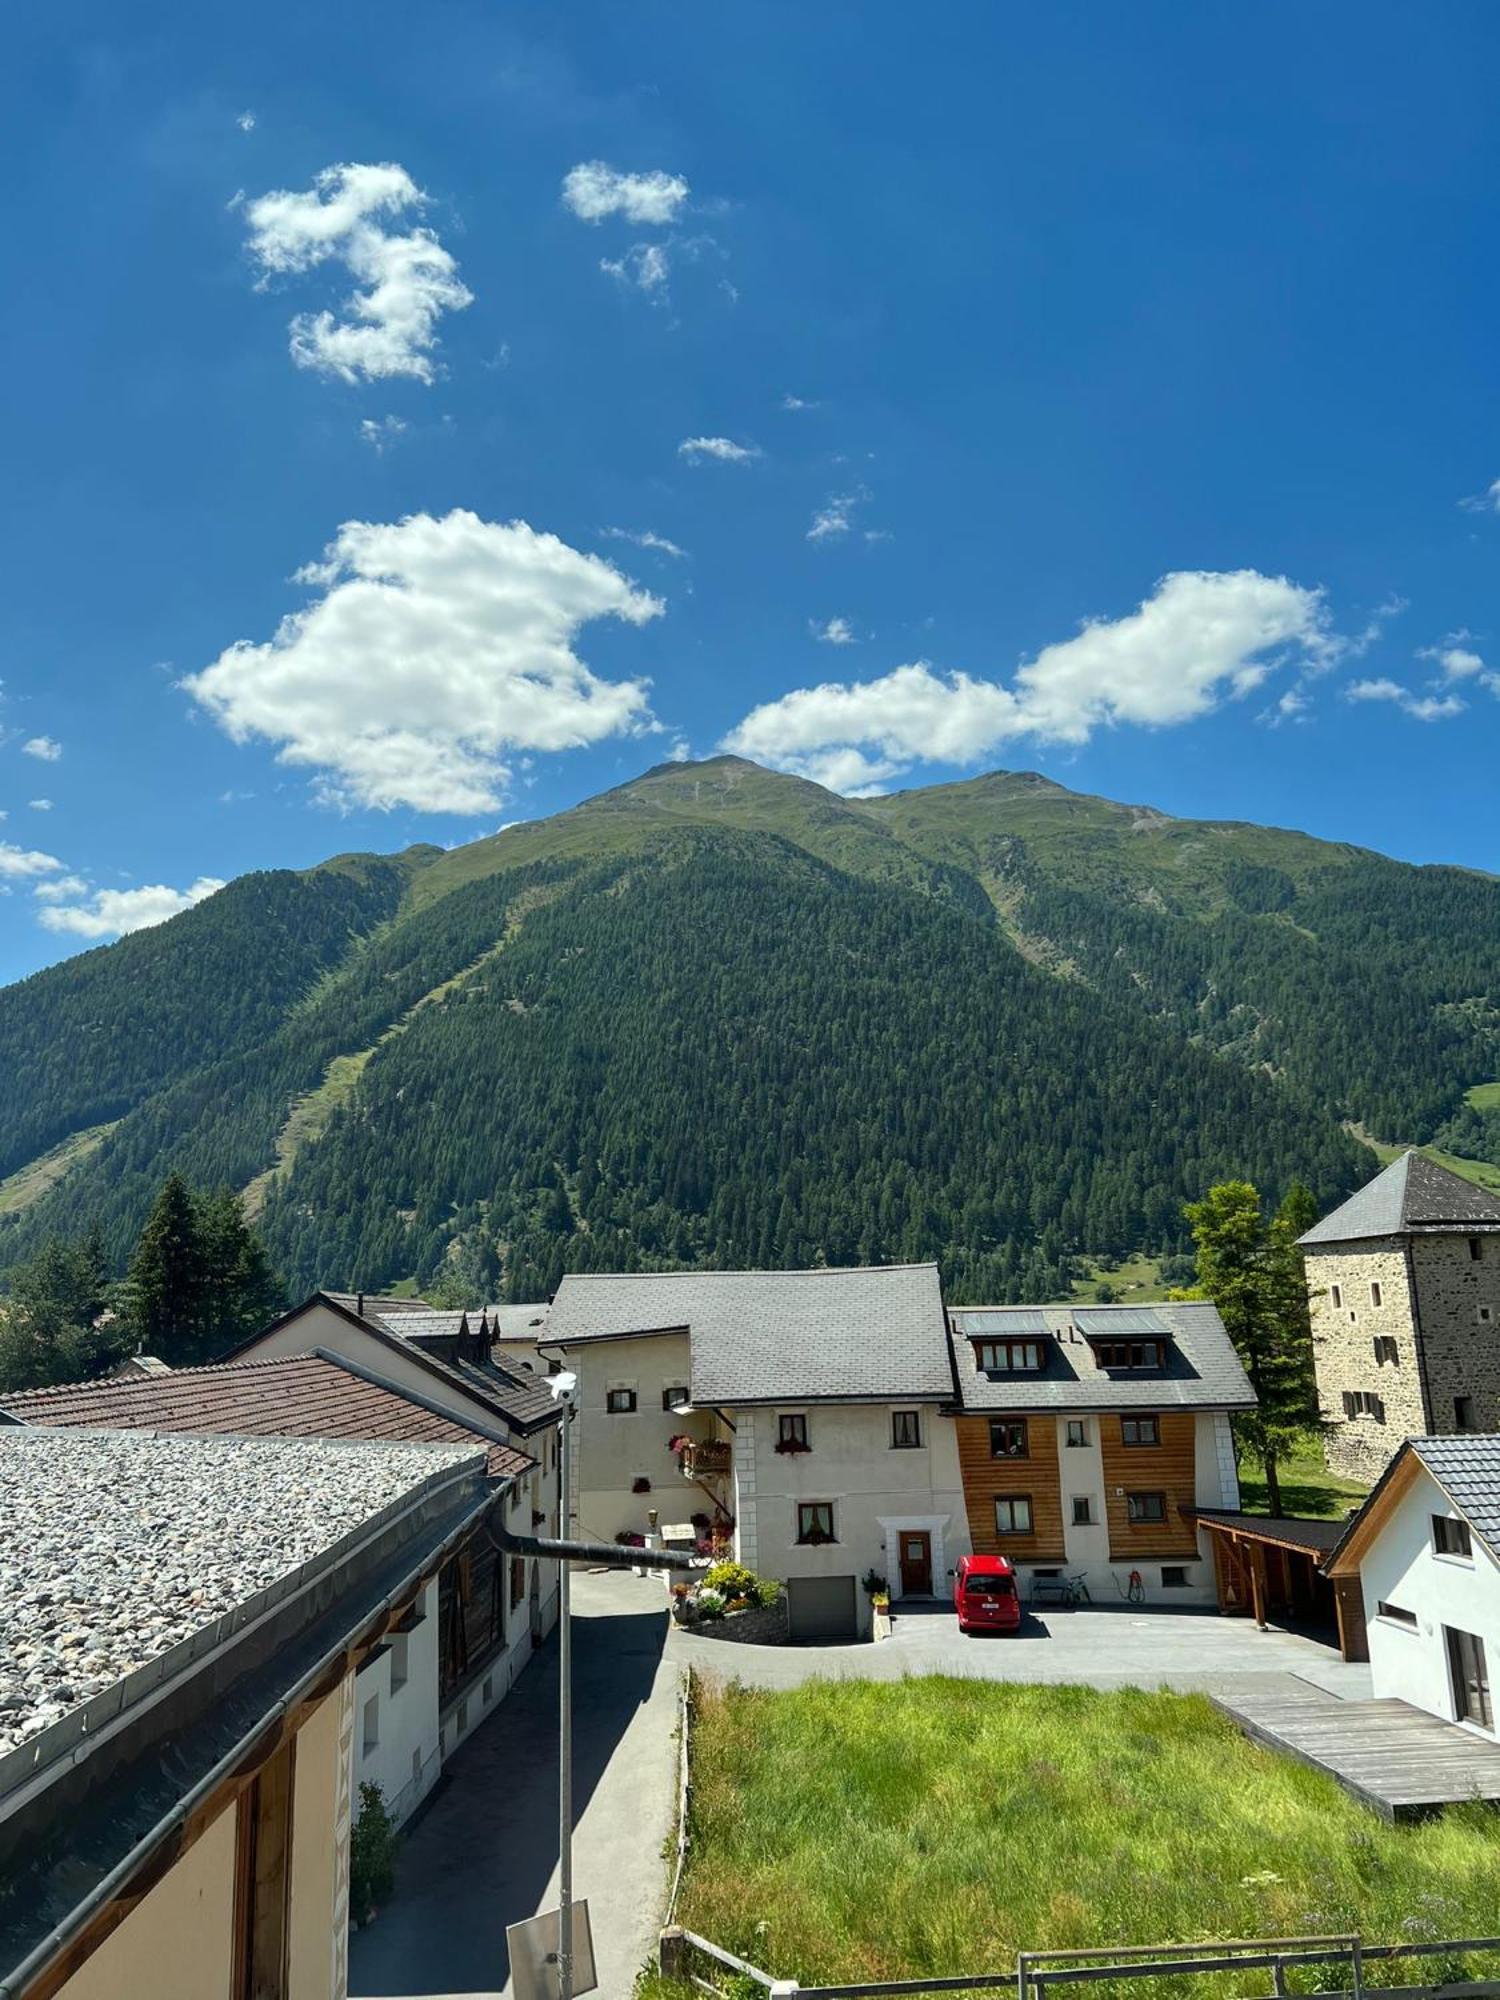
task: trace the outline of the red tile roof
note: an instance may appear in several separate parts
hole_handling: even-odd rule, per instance
[[[522,1475],[537,1461],[454,1416],[430,1410],[395,1387],[372,1381],[325,1353],[246,1360],[149,1376],[119,1377],[0,1396],[0,1411],[27,1425],[153,1430],[162,1432],[444,1443],[487,1444],[487,1474],[496,1479]]]

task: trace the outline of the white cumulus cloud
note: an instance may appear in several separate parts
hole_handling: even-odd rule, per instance
[[[936,669],[924,660],[899,666],[878,679],[799,689],[755,709],[725,738],[724,748],[814,778],[836,790],[874,790],[921,761],[968,765],[1017,737],[1080,744],[1101,725],[1177,725],[1207,713],[1223,698],[1248,693],[1276,660],[1319,661],[1336,647],[1321,591],[1249,570],[1228,573],[1180,572],[1166,576],[1137,610],[1118,619],[1091,621],[1072,637],[1045,648],[1007,683]]]
[[[1467,705],[1461,696],[1452,693],[1445,695],[1420,695],[1387,677],[1360,680],[1350,683],[1344,692],[1349,700],[1359,702],[1385,702],[1396,706],[1415,719],[1426,722],[1450,718],[1464,711]]]
[[[822,509],[817,511],[807,531],[807,540],[817,541],[844,536],[851,530],[853,510],[868,496],[862,491],[856,491],[831,497]]]
[[[72,873],[67,873],[60,876],[52,876],[35,884],[33,894],[36,898],[46,901],[53,901],[74,899],[89,894],[92,886],[86,878]]]
[[[61,743],[47,735],[39,735],[28,740],[22,745],[23,753],[43,762],[57,762],[62,756],[63,752]]]
[[[729,463],[741,463],[759,459],[762,455],[759,447],[752,444],[744,444],[722,436],[696,436],[683,439],[677,447],[678,455],[694,462],[707,458]]]
[[[56,874],[63,870],[64,864],[54,856],[35,850],[25,850],[13,843],[0,842],[0,881],[27,879]]]
[[[226,885],[220,879],[203,876],[184,889],[152,884],[126,890],[101,889],[90,892],[83,901],[73,904],[51,903],[37,914],[40,924],[51,931],[97,939],[115,937],[163,922],[200,902]]]
[[[246,204],[251,255],[260,268],[263,284],[274,278],[301,275],[330,260],[343,264],[357,287],[342,305],[343,319],[329,310],[300,314],[291,322],[291,351],[296,364],[349,381],[405,376],[430,384],[435,375],[436,325],[442,313],[467,308],[473,296],[458,278],[456,262],[430,229],[418,225],[398,234],[385,227],[388,220],[425,208],[427,197],[401,165],[385,163],[336,165],[322,171],[308,191],[273,191]]]
[[[576,164],[562,180],[563,203],[581,220],[596,224],[615,214],[636,225],[667,225],[675,220],[691,192],[685,178],[658,170],[645,173],[620,172],[599,159]]]
[[[439,518],[420,513],[395,524],[346,522],[322,560],[302,573],[321,594],[307,608],[288,615],[269,641],[240,641],[182,684],[237,742],[260,738],[280,745],[280,761],[319,771],[319,794],[327,803],[462,813],[489,812],[501,802],[509,774],[501,754],[510,748],[557,752],[648,727],[650,718],[645,680],[607,681],[593,674],[571,648],[581,626],[603,616],[642,626],[666,608],[610,565],[520,521],[493,524],[464,509]]]
[[[810,628],[813,634],[820,642],[838,646],[845,646],[858,643],[855,631],[850,621],[844,616],[834,616],[821,623],[813,621]]]
[[[649,293],[664,293],[670,271],[670,258],[665,246],[655,243],[635,244],[618,259],[600,259],[600,269],[623,285]]]

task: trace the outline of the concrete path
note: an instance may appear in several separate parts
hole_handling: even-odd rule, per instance
[[[706,1639],[675,1628],[668,1639],[668,1656],[704,1674],[766,1687],[791,1687],[812,1678],[900,1679],[909,1675],[946,1674],[1034,1684],[1074,1683],[1109,1689],[1132,1686],[1225,1694],[1272,1677],[1294,1695],[1302,1682],[1349,1699],[1370,1694],[1369,1668],[1344,1665],[1335,1649],[1299,1634],[1275,1629],[1259,1632],[1249,1619],[1225,1618],[1212,1609],[1179,1611],[1103,1605],[1027,1614],[1019,1634],[966,1637],[959,1633],[951,1606],[935,1603],[898,1611],[889,1641],[825,1646],[757,1647]]]
[[[557,1904],[557,1648],[555,1636],[521,1676],[509,1695],[450,1761],[443,1778],[412,1824],[401,1851],[398,1894],[374,1925],[350,1940],[351,1996],[437,1996],[512,2000],[505,1927]],[[662,1656],[667,1624],[662,1584],[626,1573],[574,1575],[575,1895],[588,1899],[599,1974],[598,2000],[629,2000],[637,1973],[654,1950],[669,1878],[663,1856],[675,1813],[678,1670]]]

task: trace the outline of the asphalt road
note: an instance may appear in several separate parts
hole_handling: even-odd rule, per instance
[[[493,1714],[453,1756],[438,1787],[411,1824],[402,1850],[397,1895],[376,1922],[350,1940],[350,1993],[354,1996],[484,1996],[512,2000],[505,1926],[557,1905],[557,1645],[555,1634]],[[663,1658],[667,1621],[661,1582],[625,1574],[583,1573],[574,1577],[574,1894],[588,1899],[599,1974],[598,2000],[629,2000],[638,1971],[653,1953],[669,1879],[663,1855],[675,1812],[678,1669]]]

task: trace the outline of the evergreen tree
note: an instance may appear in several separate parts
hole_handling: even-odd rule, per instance
[[[1264,1465],[1270,1513],[1282,1511],[1278,1463],[1316,1420],[1305,1280],[1295,1242],[1295,1222],[1306,1206],[1297,1187],[1290,1191],[1274,1223],[1267,1223],[1256,1188],[1243,1180],[1217,1183],[1202,1200],[1185,1208],[1197,1248],[1198,1292],[1216,1305],[1258,1399],[1257,1410],[1234,1418],[1238,1438]]]
[[[259,1330],[284,1308],[284,1289],[272,1269],[264,1244],[246,1222],[241,1196],[226,1185],[196,1203],[204,1274],[202,1332],[213,1353]]]
[[[130,1349],[130,1333],[124,1322],[109,1311],[108,1289],[96,1241],[76,1248],[55,1237],[33,1258],[12,1273],[9,1298],[0,1309],[0,1389],[23,1389],[88,1378],[105,1372]]]
[[[183,1176],[173,1171],[162,1184],[138,1242],[127,1276],[128,1318],[141,1346],[176,1367],[199,1359],[209,1318],[211,1282],[199,1209]]]

